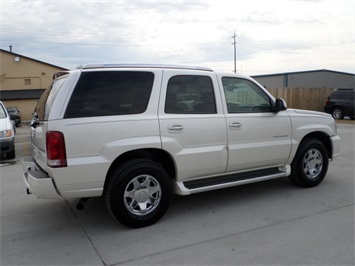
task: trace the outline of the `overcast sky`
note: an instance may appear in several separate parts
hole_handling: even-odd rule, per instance
[[[322,69],[355,73],[355,25],[355,5],[353,0],[192,0],[166,0],[162,1],[148,0],[30,0],[0,0],[0,48],[8,50],[11,44],[13,52],[70,69],[89,63],[155,63],[204,66],[223,71],[234,71],[234,54],[232,34],[237,34],[237,72],[251,75]]]

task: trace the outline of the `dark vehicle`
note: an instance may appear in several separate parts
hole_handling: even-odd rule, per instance
[[[355,89],[353,88],[341,88],[335,91],[327,97],[326,104],[324,107],[324,111],[332,115],[334,119],[342,119],[346,116],[349,116],[353,121],[354,119],[354,114],[355,104],[354,100],[355,96]]]
[[[21,111],[15,106],[10,106],[6,107],[6,108],[11,120],[15,121],[15,125],[18,126],[21,124]]]

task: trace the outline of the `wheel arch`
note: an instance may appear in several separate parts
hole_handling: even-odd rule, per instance
[[[332,146],[330,138],[326,133],[322,132],[311,132],[303,137],[302,141],[300,143],[299,147],[301,147],[302,143],[303,142],[308,139],[315,139],[320,141],[324,145],[326,149],[328,154],[328,158],[332,159],[333,149],[332,151]]]
[[[114,160],[110,166],[106,175],[104,189],[105,189],[107,182],[108,178],[115,169],[125,162],[134,159],[148,159],[158,163],[162,165],[168,173],[171,179],[176,179],[176,168],[175,163],[171,155],[167,152],[161,149],[153,148],[146,148],[142,149],[139,149],[125,152],[119,156]]]
[[[332,111],[337,108],[343,110],[344,110],[344,107],[340,105],[333,105],[331,109],[331,111]]]

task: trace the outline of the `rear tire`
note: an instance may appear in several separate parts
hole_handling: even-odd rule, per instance
[[[125,162],[111,173],[105,186],[104,197],[106,207],[111,215],[120,222],[128,227],[137,228],[151,225],[161,219],[168,209],[172,193],[172,186],[170,178],[165,169],[159,164],[153,161],[146,159],[136,159]]]
[[[301,143],[296,154],[294,159],[291,165],[291,174],[289,178],[292,182],[298,186],[303,187],[312,187],[316,186],[322,182],[327,172],[329,161],[328,154],[326,149],[322,142],[318,140],[314,139],[304,139]]]
[[[332,110],[332,115],[334,119],[343,119],[344,117],[344,113],[342,108],[337,107]]]

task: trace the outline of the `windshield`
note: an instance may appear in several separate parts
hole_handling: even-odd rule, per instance
[[[2,104],[0,104],[0,118],[6,118],[7,116],[4,108]]]

